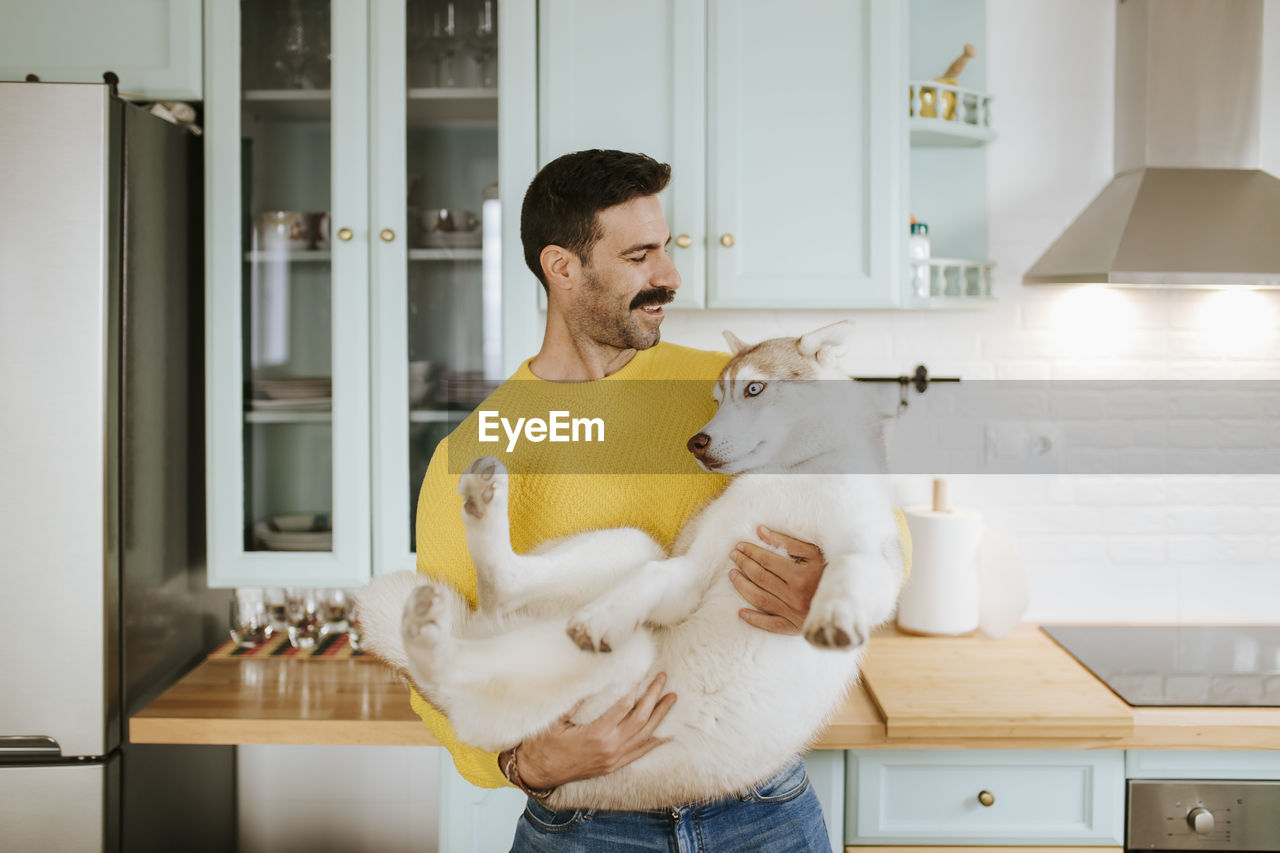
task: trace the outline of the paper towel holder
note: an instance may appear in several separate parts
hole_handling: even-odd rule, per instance
[[[927,368],[924,364],[918,364],[910,377],[905,375],[894,377],[851,377],[856,381],[874,383],[897,383],[900,387],[899,406],[898,413],[900,414],[908,408],[908,387],[914,387],[917,392],[923,394],[931,383],[941,382],[950,383],[957,383],[962,380],[958,377],[934,377],[929,375]]]

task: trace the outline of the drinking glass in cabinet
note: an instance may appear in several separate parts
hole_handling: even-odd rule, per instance
[[[271,2],[260,0],[242,0],[241,7],[244,35],[242,41],[242,81],[245,88],[260,89],[322,90],[330,86],[330,15],[329,0],[290,0]]]
[[[478,69],[480,86],[486,88],[496,87],[496,73],[495,62],[497,54],[497,21],[494,0],[482,0],[478,13],[478,18],[474,29],[471,33],[470,43]]]

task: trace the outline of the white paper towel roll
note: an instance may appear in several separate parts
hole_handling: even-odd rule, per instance
[[[982,519],[979,511],[964,508],[936,511],[926,506],[903,508],[912,539],[912,563],[910,576],[899,597],[897,622],[900,628],[908,632],[936,635],[960,635],[976,630],[979,623],[979,593],[976,557],[983,529]]]

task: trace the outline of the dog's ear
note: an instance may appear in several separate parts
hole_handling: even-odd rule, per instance
[[[722,334],[729,346],[731,355],[735,355],[750,346],[728,330],[724,330]]]
[[[834,365],[839,356],[844,352],[852,333],[852,323],[848,321],[840,321],[807,333],[800,337],[798,344],[801,355],[807,358],[812,358],[825,365]]]

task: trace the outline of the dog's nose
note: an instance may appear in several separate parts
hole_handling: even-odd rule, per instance
[[[687,449],[700,459],[704,456],[711,440],[710,436],[705,433],[700,432],[688,440],[687,445]]]

